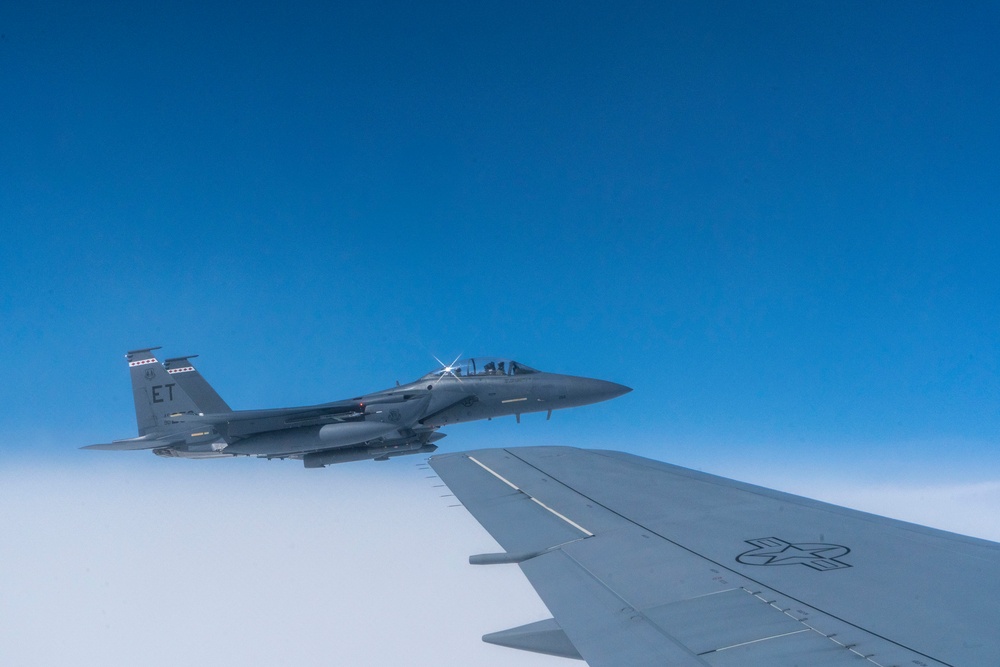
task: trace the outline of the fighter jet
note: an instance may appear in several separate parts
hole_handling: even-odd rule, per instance
[[[319,468],[330,464],[369,459],[384,460],[398,455],[431,453],[437,449],[435,442],[446,436],[437,429],[448,424],[514,415],[519,423],[523,413],[546,412],[549,419],[553,411],[607,400],[631,391],[628,387],[608,381],[542,372],[510,359],[475,357],[446,364],[411,383],[349,399],[303,407],[233,411],[190,362],[196,355],[167,359],[162,365],[153,353],[158,347],[130,351],[125,355],[129,365],[139,437],[82,447],[103,450],[150,450],[163,457],[208,458],[240,456],[301,459],[307,468]]]

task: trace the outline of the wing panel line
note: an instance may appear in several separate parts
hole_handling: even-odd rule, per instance
[[[530,495],[508,480],[472,456],[468,456],[468,459],[472,461],[485,470],[515,490],[523,494],[540,506],[555,516],[583,533],[588,537],[594,537],[593,533],[567,517],[547,505],[537,498]],[[529,464],[530,467],[535,468]]]
[[[704,655],[708,653],[719,652],[752,644],[779,638],[798,634],[813,631],[811,628],[806,628],[794,631],[757,639],[720,648],[700,654],[700,655]]]

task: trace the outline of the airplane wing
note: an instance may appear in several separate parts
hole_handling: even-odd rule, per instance
[[[261,432],[282,430],[306,426],[323,425],[350,419],[362,418],[365,408],[359,401],[352,400],[306,407],[257,410],[245,410],[211,414],[177,415],[173,417],[179,422],[188,422],[206,424],[212,426],[227,439],[243,437]]]
[[[506,552],[471,556],[472,564],[517,563],[555,618],[484,636],[484,641],[531,651],[585,659],[591,667],[625,666],[716,667],[904,667],[1000,666],[1000,545],[831,505],[618,452],[556,447],[528,447],[453,453],[430,458],[432,468]]]

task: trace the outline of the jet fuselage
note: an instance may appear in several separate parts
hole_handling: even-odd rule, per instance
[[[547,412],[606,400],[630,391],[628,387],[601,380],[541,372],[508,359],[472,358],[445,366],[413,382],[343,401],[295,408],[232,411],[190,364],[190,356],[171,360],[161,366],[148,349],[128,354],[140,437],[91,447],[95,449],[152,449],[159,456],[190,458],[213,458],[231,456],[302,459],[307,467],[370,458],[383,460],[393,456],[434,451],[434,442],[445,436],[436,430],[448,424],[500,417],[535,412]],[[208,405],[217,411],[207,412],[200,406]]]

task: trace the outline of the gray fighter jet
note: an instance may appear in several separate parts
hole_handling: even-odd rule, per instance
[[[429,453],[436,450],[434,443],[445,436],[437,430],[447,424],[514,415],[519,422],[522,413],[553,411],[607,400],[631,391],[629,387],[601,380],[541,372],[513,360],[481,357],[452,362],[410,383],[351,399],[303,407],[233,411],[192,365],[191,356],[168,359],[161,365],[150,348],[127,352],[139,437],[83,447],[104,450],[151,450],[159,456],[193,458],[242,456],[301,459],[308,468],[367,459],[384,460],[397,455]]]

